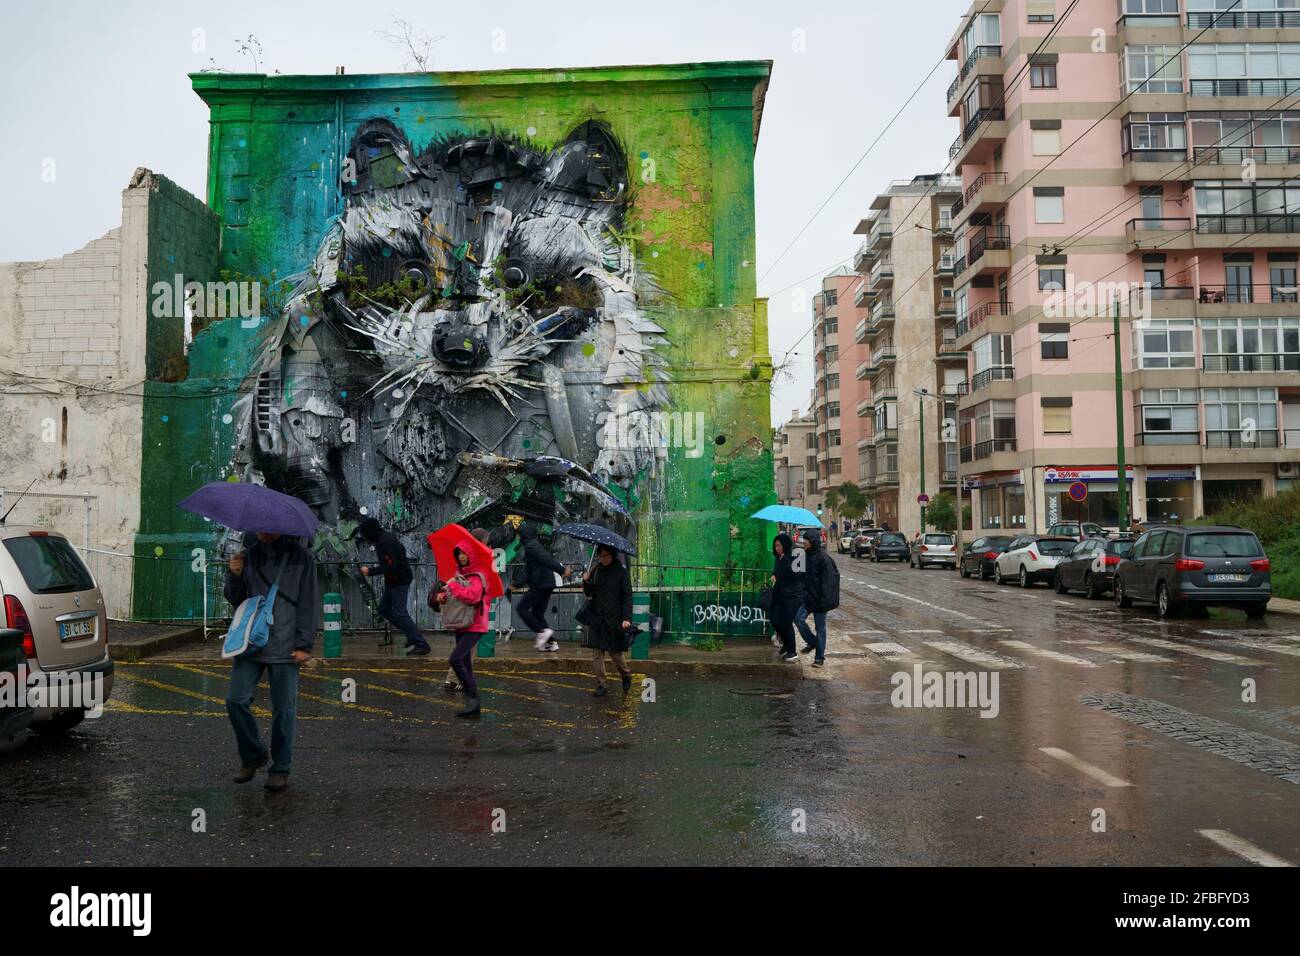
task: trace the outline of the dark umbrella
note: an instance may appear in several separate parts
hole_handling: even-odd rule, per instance
[[[606,528],[590,524],[570,523],[557,526],[553,531],[558,534],[564,534],[582,541],[598,545],[603,545],[628,555],[635,556],[636,550],[627,540]]]
[[[209,483],[178,503],[178,507],[210,519],[230,529],[245,532],[267,532],[309,538],[315,533],[320,522],[310,507],[298,498],[253,483],[217,481]]]

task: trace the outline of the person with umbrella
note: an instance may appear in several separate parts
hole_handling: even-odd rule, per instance
[[[588,599],[583,621],[587,626],[587,637],[583,644],[592,650],[593,666],[597,684],[594,696],[603,697],[607,695],[604,658],[607,652],[620,673],[624,695],[631,689],[632,675],[623,655],[630,645],[632,606],[632,587],[628,571],[619,560],[612,545],[602,544],[597,547],[597,559],[583,576],[583,590]]]
[[[426,656],[432,649],[408,611],[408,597],[413,575],[404,547],[396,535],[382,527],[379,521],[372,516],[364,516],[358,525],[355,533],[373,547],[378,561],[376,565],[362,565],[359,570],[363,576],[372,577],[383,574],[384,592],[378,607],[379,614],[406,636],[406,651],[409,656]]]
[[[428,536],[428,541],[434,553],[439,575],[445,582],[436,599],[439,605],[445,607],[449,601],[457,601],[474,609],[472,617],[467,626],[453,630],[455,645],[449,659],[449,663],[466,695],[465,708],[457,712],[457,716],[466,718],[480,715],[481,707],[472,662],[475,647],[488,629],[490,602],[503,593],[502,583],[493,568],[493,554],[491,549],[461,526],[451,523]]]
[[[522,620],[536,634],[535,649],[539,651],[559,651],[559,644],[552,639],[554,632],[547,623],[545,614],[556,585],[555,574],[567,577],[571,574],[571,568],[560,563],[546,548],[538,538],[537,528],[530,522],[524,522],[517,530],[522,547],[527,589],[516,608]]]
[[[793,544],[791,536],[783,532],[777,535],[773,543],[774,567],[770,581],[772,588],[772,600],[770,614],[773,627],[781,642],[781,658],[788,662],[797,660],[795,632],[793,623],[797,612],[805,598],[804,572],[796,566]]]

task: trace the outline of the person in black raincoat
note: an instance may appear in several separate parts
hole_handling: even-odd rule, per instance
[[[773,545],[774,565],[771,580],[773,591],[770,615],[773,627],[781,641],[781,656],[784,661],[797,661],[794,618],[805,597],[805,588],[801,554],[796,555],[791,537],[786,533],[776,535]]]
[[[559,645],[553,638],[554,631],[547,623],[545,614],[556,585],[554,577],[558,574],[566,578],[571,572],[571,568],[558,561],[546,548],[538,538],[537,530],[533,524],[526,522],[517,530],[525,567],[527,591],[515,608],[523,622],[536,634],[535,649],[539,651],[559,651]]]
[[[606,696],[604,656],[607,652],[620,672],[624,694],[631,689],[632,676],[624,655],[630,644],[632,605],[632,591],[630,576],[613,549],[602,545],[597,548],[597,560],[583,576],[583,590],[589,601],[586,610],[587,635],[584,645],[592,649],[593,666],[597,684],[594,697]]]

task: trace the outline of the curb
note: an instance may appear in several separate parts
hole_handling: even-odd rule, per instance
[[[113,661],[135,662],[203,639],[203,628],[199,626],[171,634],[148,638],[139,642],[113,644],[110,632],[109,650]]]
[[[649,675],[750,676],[793,682],[803,679],[802,668],[793,668],[784,663],[657,660],[652,658],[643,660],[627,660],[633,672]],[[543,658],[474,658],[474,669],[477,674],[533,672],[531,673],[591,672],[592,663],[589,657],[566,657],[549,654]],[[361,665],[394,670],[446,670],[446,661],[440,658],[418,663],[409,659],[388,657],[370,658],[359,657],[327,659],[316,657],[317,667],[323,670],[340,669]]]

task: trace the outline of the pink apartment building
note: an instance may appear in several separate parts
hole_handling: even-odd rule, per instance
[[[812,411],[816,421],[817,467],[815,478],[810,473],[809,494],[820,501],[826,491],[847,482],[859,482],[858,442],[870,433],[870,422],[859,417],[858,408],[864,404],[871,405],[869,384],[854,377],[854,369],[865,350],[854,341],[855,327],[869,313],[866,307],[855,301],[856,288],[861,284],[861,277],[845,268],[823,277],[820,291],[813,298],[815,345],[813,404]]]
[[[1058,521],[1082,519],[1115,525],[1121,492],[1129,495],[1129,514],[1147,522],[1211,515],[1227,500],[1274,493],[1293,484],[1300,458],[1300,306],[1296,279],[1300,231],[1300,15],[1293,0],[1254,0],[1233,5],[1231,0],[1078,0],[975,0],[947,49],[959,73],[948,92],[947,109],[962,125],[950,156],[964,188],[952,214],[956,238],[957,346],[969,353],[968,376],[958,403],[959,470],[976,532],[1015,529],[1043,531]],[[1119,301],[1126,476],[1117,476],[1113,307]]]

